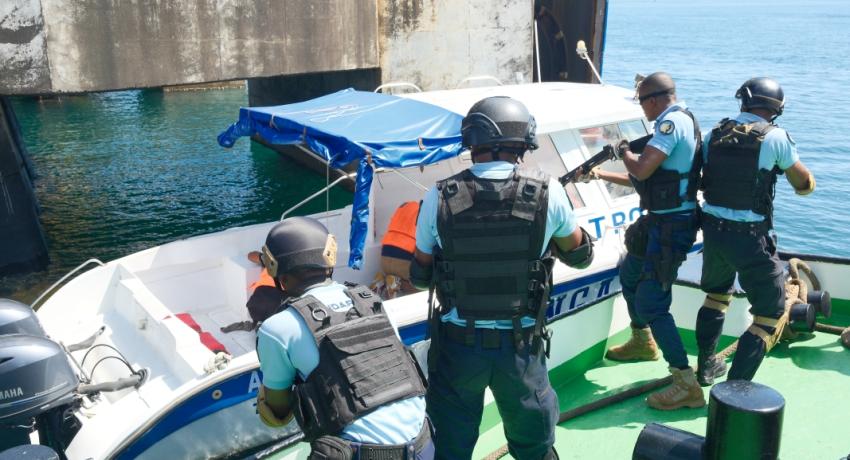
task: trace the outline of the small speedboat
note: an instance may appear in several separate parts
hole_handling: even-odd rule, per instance
[[[250,320],[245,304],[261,271],[245,255],[261,246],[274,221],[176,241],[117,259],[77,275],[32,309],[9,301],[0,304],[0,424],[7,426],[3,447],[31,442],[46,444],[69,459],[140,458],[305,457],[307,450],[294,423],[284,429],[268,429],[256,416],[255,399],[261,380],[253,330],[221,331],[223,327]],[[543,83],[428,92],[399,96],[345,90],[302,103],[262,108],[242,108],[239,120],[218,138],[221,145],[231,145],[240,135],[260,138],[266,143],[294,144],[333,168],[354,167],[355,195],[352,205],[315,214],[339,240],[339,263],[333,278],[369,285],[380,268],[380,242],[395,209],[404,201],[419,200],[434,182],[470,166],[470,158],[460,148],[460,120],[472,104],[487,96],[506,95],[522,101],[537,119],[540,149],[527,156],[523,167],[538,167],[558,178],[581,164],[611,142],[645,136],[651,130],[629,88],[593,84]],[[633,188],[597,182],[566,184],[566,190],[580,224],[597,237],[595,262],[583,271],[557,263],[547,316],[553,335],[549,365],[551,379],[565,410],[628,386],[667,373],[663,363],[616,364],[603,360],[606,343],[625,334],[629,321],[616,270],[625,253],[622,228],[641,214]],[[850,357],[831,336],[817,335],[809,341],[783,344],[767,359],[757,378],[788,396],[782,455],[788,458],[835,458],[850,451],[850,442],[838,437],[837,428],[843,423],[832,404],[849,383]],[[563,458],[621,458],[629,456],[642,425],[657,420],[697,433],[704,429],[705,411],[651,412],[637,397],[559,425],[557,446]],[[424,360],[427,348],[427,292],[420,292],[385,301],[386,310],[403,339]],[[850,317],[850,260],[804,256],[832,297],[832,324],[846,326]],[[701,260],[699,239],[675,284],[673,313],[688,344],[703,295],[697,284]],[[488,397],[476,454],[485,457],[504,443],[498,410]],[[750,323],[746,298],[738,291],[723,328],[726,339],[738,336]],[[611,161],[602,167],[623,172],[623,164]],[[321,197],[335,182],[307,198]]]

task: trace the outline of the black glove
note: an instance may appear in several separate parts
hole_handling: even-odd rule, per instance
[[[630,145],[628,140],[623,139],[619,142],[615,148],[615,155],[618,160],[622,160],[626,152],[630,150]]]

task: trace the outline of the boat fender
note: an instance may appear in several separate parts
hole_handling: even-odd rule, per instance
[[[260,386],[257,399],[257,412],[262,422],[267,426],[274,428],[282,427],[291,422],[294,417],[294,411],[290,410],[287,416],[282,419],[277,417],[266,401],[265,390],[265,386]]]
[[[426,290],[430,288],[433,278],[433,264],[429,264],[426,266],[421,265],[418,260],[414,257],[411,262],[410,271],[410,280],[412,285],[419,290]]]
[[[565,264],[573,268],[582,269],[588,267],[592,262],[594,257],[593,248],[593,239],[585,229],[581,227],[582,237],[580,245],[569,251],[564,251],[560,249],[557,244],[552,243],[553,252],[556,258]]]

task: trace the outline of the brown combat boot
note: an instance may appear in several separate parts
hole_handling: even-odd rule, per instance
[[[632,327],[632,334],[630,339],[623,344],[608,348],[605,358],[617,361],[651,361],[658,360],[660,356],[659,350],[649,327],[641,329]]]
[[[674,410],[684,407],[697,408],[705,406],[705,401],[702,388],[697,381],[693,368],[689,368],[682,370],[674,368],[669,368],[674,380],[671,385],[647,397],[646,401],[649,406],[655,409],[662,410]]]

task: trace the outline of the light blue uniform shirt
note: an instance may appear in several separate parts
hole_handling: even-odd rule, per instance
[[[284,390],[292,387],[297,376],[304,380],[319,364],[319,352],[312,334],[304,321],[299,314],[291,309],[286,309],[269,318],[262,324],[258,331],[257,351],[260,358],[260,366],[263,373],[263,385],[269,389]],[[425,414],[425,405],[424,396],[409,398],[383,406],[351,423],[343,430],[342,437],[357,442],[375,444],[397,444],[406,443],[417,436],[423,425]],[[338,282],[311,288],[306,292],[335,311],[346,311],[352,307],[352,301],[344,292],[345,287]]]
[[[758,168],[769,170],[776,166],[783,170],[790,168],[799,158],[795,144],[783,128],[775,127],[765,136],[760,148]],[[716,217],[741,222],[761,222],[765,217],[750,210],[737,210],[719,206],[715,206],[704,203],[703,211]],[[757,115],[747,112],[742,112],[734,119],[737,123],[742,124],[758,122],[766,122],[766,120]],[[705,164],[709,161],[708,147],[711,136],[711,130],[704,137],[703,152]]]
[[[555,179],[550,179],[548,190],[548,207],[544,243],[541,249],[541,256],[545,251],[552,237],[565,237],[573,233],[577,226],[576,220],[564,189]],[[417,224],[416,237],[416,247],[423,253],[432,254],[434,246],[441,245],[437,229],[437,224],[439,197],[436,187],[432,187],[427,193],[422,203]],[[508,179],[516,166],[512,163],[503,161],[493,161],[473,164],[469,169],[474,176],[485,179]],[[486,321],[479,320],[474,323],[477,328],[513,329],[513,325],[510,320]],[[456,308],[452,307],[449,312],[442,317],[442,322],[449,322],[461,326],[466,326],[466,321],[459,318]],[[521,318],[521,327],[529,327],[535,325],[535,320],[528,316]]]
[[[687,108],[685,101],[679,101],[669,107],[658,116],[655,123],[653,138],[646,144],[663,152],[667,157],[658,168],[677,171],[681,173],[688,173],[691,168],[696,148],[696,140],[693,122],[685,112],[676,109],[674,107]],[[684,201],[680,207],[652,212],[658,214],[664,214],[695,209],[696,205],[695,201]],[[680,181],[680,195],[684,199],[689,181],[685,178]]]

